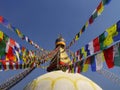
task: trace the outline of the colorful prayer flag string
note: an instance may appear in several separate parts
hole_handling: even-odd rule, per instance
[[[75,52],[76,54],[79,50],[79,56],[82,56],[81,59],[86,58],[89,56],[93,55],[98,52],[106,49],[110,47],[114,44],[120,40],[120,21],[117,22],[117,23],[113,25],[106,29],[106,31],[105,31],[100,35],[94,39],[84,46],[80,48],[80,49]]]
[[[118,21],[118,22],[107,29],[98,37],[94,39],[86,45],[80,49],[75,52],[74,58],[79,60],[77,60],[73,62],[69,71],[72,71],[73,67],[74,69],[74,73],[77,67],[82,67],[81,72],[86,72],[88,70],[88,66],[91,65],[91,70],[94,71],[101,70],[103,66],[103,62],[105,61],[107,65],[107,66],[109,69],[114,67],[115,66],[120,66],[120,38],[119,34],[120,30],[120,21]],[[79,64],[77,63],[81,63],[82,60],[85,63]]]
[[[13,39],[8,37],[6,34],[1,31],[0,32],[0,49],[1,47],[0,52],[0,71],[8,70],[13,69],[11,70],[18,69],[17,67],[19,66],[19,69],[23,69],[35,66],[38,66],[38,68],[40,64],[45,64],[43,63],[48,62],[48,59],[52,58],[57,53],[59,49],[59,47],[49,53],[45,54],[46,55],[41,54],[37,55],[35,51],[29,50],[28,50],[24,47],[19,44],[14,40]]]
[[[38,49],[44,53],[48,53],[48,51],[42,48],[37,44],[30,39],[22,33],[21,32],[19,29],[13,26],[9,23],[7,19],[6,19],[2,16],[0,16],[0,23],[10,30],[14,31],[18,36],[20,38],[23,40],[24,40],[30,44],[31,45]]]
[[[120,59],[119,61],[120,57],[120,42],[118,43],[117,43],[114,45],[104,50],[93,55],[88,57],[85,59],[79,60],[72,62],[72,64],[66,67],[70,70],[67,70],[72,73],[75,73],[86,72],[88,69],[90,65],[91,67],[91,71],[95,72],[101,70],[103,67],[103,62],[106,62],[108,69],[110,69],[114,67],[115,66],[119,66],[120,68]],[[78,71],[78,67],[80,68],[79,72]],[[74,58],[76,58],[75,56]]]
[[[78,41],[83,32],[87,29],[88,25],[93,24],[94,20],[100,15],[101,15],[102,11],[103,13],[104,7],[105,5],[109,4],[111,0],[102,0],[97,7],[93,12],[89,19],[85,24],[85,26],[84,24],[81,30],[80,28],[80,31],[75,35],[75,39],[74,37],[73,39],[67,47],[67,49],[71,47],[76,41]]]

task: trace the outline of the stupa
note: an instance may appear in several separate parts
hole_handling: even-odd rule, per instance
[[[80,74],[76,73],[72,73],[64,72],[61,70],[60,71],[60,66],[65,64],[69,64],[70,62],[70,58],[68,56],[66,51],[65,50],[65,45],[66,47],[65,41],[60,35],[59,39],[58,37],[55,43],[57,49],[57,47],[59,47],[59,51],[51,61],[49,67],[47,69],[48,73],[45,74],[37,78],[32,81],[27,85],[26,86],[24,89],[25,90],[102,90],[102,88],[96,84],[96,83],[84,76]]]

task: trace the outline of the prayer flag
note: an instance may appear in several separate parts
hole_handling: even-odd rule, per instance
[[[113,43],[113,38],[111,36],[107,36],[104,42],[104,46],[108,47],[109,46]]]
[[[102,59],[103,55],[102,57],[103,54],[101,53],[99,53],[95,55],[96,68],[96,70],[101,70],[103,66],[103,57]]]
[[[79,50],[80,52],[80,58],[79,56],[80,60],[83,58],[83,54],[81,49]]]
[[[6,70],[10,70],[10,67],[8,66],[10,66],[8,61],[4,61],[6,62]]]
[[[81,71],[81,66],[77,66],[77,73],[80,73]]]
[[[4,18],[1,16],[0,17],[0,23],[3,23]]]
[[[120,44],[119,43],[113,46],[114,50],[114,62],[115,66],[120,66]]]
[[[87,28],[89,23],[88,20],[85,25],[85,28]]]
[[[106,31],[108,34],[108,36],[112,36],[112,37],[116,35],[117,33],[117,25],[115,24],[113,25],[106,30]]]
[[[94,52],[100,51],[100,47],[99,38],[98,37],[94,39],[93,42]]]
[[[101,13],[102,13],[104,9],[103,2],[101,1],[97,8],[98,17]]]
[[[80,50],[78,50],[75,52],[75,56],[77,57],[77,60],[80,60]]]
[[[117,31],[120,32],[120,21],[118,21],[117,24]]]
[[[100,49],[100,50],[104,50],[106,47],[104,45],[104,41],[106,37],[105,38],[105,33],[102,33],[99,37]]]
[[[81,51],[84,56],[85,59],[87,56],[87,51],[86,53],[84,46],[83,48],[82,46]]]
[[[20,31],[20,30],[16,28],[15,32],[16,32],[19,37],[22,38],[23,35]]]
[[[80,33],[80,35],[83,33],[81,28]]]
[[[85,30],[85,24],[82,28],[82,32],[86,31]]]
[[[71,72],[74,73],[74,68],[73,66]]]
[[[10,40],[9,43],[10,41],[9,45],[13,48],[15,46],[15,42],[12,38],[8,39]]]
[[[92,15],[89,19],[89,24],[92,24],[94,20]]]
[[[113,54],[113,46],[103,51],[104,53],[105,60],[108,67],[109,68],[113,68],[114,66],[114,61],[113,57],[114,59]]]
[[[15,53],[17,61],[20,62],[20,59],[18,51],[15,50]]]
[[[87,43],[85,46],[85,51],[87,52],[87,56],[91,55],[90,54],[90,50],[87,48],[89,47]]]
[[[89,65],[91,62],[91,58],[90,57],[86,59],[83,65],[82,72],[86,72],[88,70],[89,66]]]
[[[15,68],[18,69],[19,69],[19,63],[17,62],[15,62]]]
[[[3,40],[6,44],[8,42],[9,38],[5,33],[3,36]]]
[[[5,52],[6,44],[3,40],[0,42],[0,58],[1,60],[4,55],[5,57]]]
[[[119,31],[117,35],[113,37],[114,42],[119,41],[120,39],[120,33]]]
[[[115,36],[113,37],[114,41],[115,42],[119,40],[120,40],[120,21],[118,21],[117,24],[117,32]]]
[[[88,48],[90,52],[90,55],[93,55],[94,53],[93,41],[92,41],[88,43]]]
[[[88,49],[89,45],[87,45],[89,44],[85,45],[85,51],[87,52],[87,56],[91,55],[90,54],[90,50]]]
[[[75,40],[77,41],[79,39],[80,33],[78,33],[77,35],[76,33]]]
[[[3,60],[2,62],[3,70],[6,70],[7,69],[6,64],[7,63]]]
[[[8,51],[6,54],[6,60],[8,60],[16,62],[16,58],[13,51],[13,48],[9,46]]]
[[[95,20],[97,17],[97,10],[95,9],[92,15],[93,20]]]
[[[9,67],[12,71],[14,67],[13,66],[13,62],[9,62]]]
[[[96,70],[96,65],[95,56],[91,56],[91,69],[94,73]]]
[[[3,35],[4,35],[2,31],[0,31],[0,41],[3,40]]]
[[[113,40],[112,36],[109,36],[109,35],[105,38],[104,43],[105,48],[106,47],[110,46],[113,42]]]
[[[116,24],[113,25],[105,31],[108,33],[108,34],[105,40],[104,41],[104,45],[106,46],[110,46],[113,42],[113,37],[117,35],[117,31]]]
[[[17,52],[21,53],[21,51],[19,43],[15,42],[15,44],[14,48]]]

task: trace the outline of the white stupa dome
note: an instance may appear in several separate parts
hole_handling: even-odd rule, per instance
[[[102,90],[102,88],[100,87],[95,83],[89,79],[84,76],[80,74],[75,73],[77,74],[70,73],[59,71],[54,71],[49,73],[48,73],[41,76],[35,79],[28,84],[24,89],[25,90]]]

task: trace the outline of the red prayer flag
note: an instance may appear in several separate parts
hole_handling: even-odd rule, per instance
[[[10,68],[12,71],[14,67],[13,66],[13,62],[9,62],[10,64]]]
[[[103,51],[104,53],[105,60],[108,67],[109,68],[113,68],[114,67],[114,63],[113,50],[113,46]]]
[[[99,39],[98,37],[94,39],[93,42],[94,52],[96,52],[100,50],[100,46]]]
[[[19,69],[19,63],[17,62],[14,64],[16,65],[16,69]]]
[[[3,21],[3,17],[1,15],[0,17],[0,23],[4,22]]]
[[[6,70],[7,69],[6,65],[6,61],[3,60],[2,63],[3,69]]]
[[[77,73],[80,73],[81,71],[81,67],[79,65],[78,68]]]
[[[11,61],[16,61],[16,58],[13,52],[13,48],[9,46],[8,53],[6,54],[6,58]]]
[[[94,21],[92,15],[89,19],[89,24],[92,24],[93,22]]]
[[[10,46],[13,46],[11,47],[15,46],[15,42],[11,37],[10,40]]]

